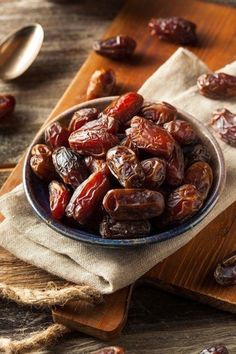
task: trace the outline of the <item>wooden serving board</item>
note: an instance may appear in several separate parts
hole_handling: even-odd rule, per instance
[[[113,22],[105,37],[121,33],[130,35],[136,39],[138,44],[136,55],[127,62],[115,62],[91,53],[48,119],[47,122],[66,109],[84,100],[88,81],[94,70],[101,67],[111,67],[117,74],[119,85],[119,92],[125,92],[129,90],[137,90],[141,85],[178,47],[174,44],[159,41],[156,37],[150,36],[147,24],[151,17],[179,16],[187,18],[197,24],[200,43],[199,47],[189,48],[214,70],[236,59],[236,41],[235,37],[236,23],[236,9],[199,1],[174,0],[170,1],[162,0],[127,0],[125,5]],[[201,232],[197,237],[180,250],[159,264],[147,273],[140,281],[150,282],[163,289],[181,295],[190,297],[227,311],[236,312],[236,297],[235,288],[223,288],[217,285],[213,278],[213,272],[216,265],[224,256],[236,248],[236,203],[234,203]],[[70,327],[103,339],[109,339],[120,332],[126,321],[129,303],[132,292],[134,286],[130,286],[105,297],[105,303],[94,309],[87,310],[83,313],[76,312],[76,303],[69,303],[62,309],[53,310],[53,317],[55,321],[66,324]],[[19,261],[18,265],[8,275],[8,281],[17,284],[25,284],[32,281],[36,268]],[[21,182],[22,166],[21,160],[0,191],[1,195],[8,192]],[[1,248],[0,253],[0,260],[6,260],[6,266],[10,269],[12,263],[16,264],[18,260]],[[34,286],[39,286],[50,279],[50,275],[45,276],[45,272],[40,271],[33,282]],[[28,278],[23,280],[15,269],[28,268]],[[4,281],[4,276],[0,276],[0,280]]]

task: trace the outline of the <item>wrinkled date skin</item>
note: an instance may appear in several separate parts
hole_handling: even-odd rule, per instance
[[[83,108],[74,113],[74,114],[69,124],[69,125],[68,129],[70,133],[80,128],[87,123],[96,119],[97,119],[99,112],[96,108]]]
[[[186,145],[194,143],[196,141],[197,137],[195,133],[191,124],[185,121],[181,120],[175,120],[164,124],[164,129],[166,129],[180,145]]]
[[[158,35],[159,38],[162,39],[180,44],[185,45],[194,45],[197,43],[196,26],[193,22],[186,20],[182,18],[174,17],[167,18],[161,18],[157,19],[155,18],[151,19],[148,25],[151,30],[151,35]]]
[[[141,163],[143,170],[145,174],[145,186],[148,188],[155,189],[161,186],[164,181],[166,177],[166,163],[164,160],[157,158],[151,158],[141,161]]]
[[[107,217],[106,216],[100,225],[100,233],[103,238],[112,239],[117,239],[136,238],[148,236],[150,232],[151,226],[149,221],[148,220],[126,221],[116,221],[111,218]]]
[[[159,125],[161,125],[168,122],[176,119],[178,114],[177,109],[168,103],[166,102],[159,102],[155,103],[144,103],[140,112],[140,115],[149,120],[150,120]]]
[[[139,152],[136,144],[134,143],[133,142],[130,137],[131,136],[126,136],[120,143],[121,146],[125,146],[134,151],[137,157],[138,155],[139,157]]]
[[[14,110],[16,102],[14,96],[10,95],[0,95],[0,119],[6,116],[11,114]]]
[[[195,185],[197,189],[201,195],[204,201],[206,199],[212,184],[213,180],[213,173],[211,168],[209,164],[205,162],[200,161],[193,164],[189,167],[185,173],[184,183],[186,184],[190,184]]]
[[[191,150],[187,152],[185,156],[186,158],[186,165],[189,165],[195,162],[200,161],[206,162],[209,163],[211,159],[211,157],[210,153],[208,149],[205,145],[200,144],[196,144]]]
[[[116,134],[118,130],[119,126],[119,123],[114,117],[108,116],[101,114],[98,119],[88,122],[84,125],[83,126],[80,130],[89,130],[87,129],[96,130],[104,129],[109,133]]]
[[[114,37],[113,37],[103,40],[98,40],[94,42],[93,46],[93,50],[97,53],[104,56],[108,57],[112,59],[120,60],[124,60],[132,55],[136,47],[136,42],[133,38],[126,36],[122,35],[118,35]]]
[[[220,344],[218,345],[214,345],[201,351],[199,354],[229,354],[229,353],[226,347]]]
[[[119,142],[118,138],[114,135],[110,133],[105,129],[83,129],[81,128],[70,135],[69,139],[69,143],[70,147],[78,152],[83,155],[91,155],[94,157],[99,159],[105,157],[107,151],[112,147],[118,144]]]
[[[109,189],[110,184],[107,177],[103,171],[99,171],[92,174],[75,190],[69,203],[66,209],[66,215],[75,219],[78,223],[82,225],[86,223],[96,211],[102,201],[103,198]]]
[[[155,156],[160,157],[169,158],[173,151],[175,142],[171,135],[165,130],[152,122],[147,120],[143,117],[135,116],[131,121],[131,128],[126,130],[126,134],[131,137],[131,140],[136,144],[138,148],[147,152]]]
[[[179,143],[175,143],[175,146],[172,155],[168,161],[167,160],[166,175],[166,180],[169,185],[173,186],[177,186],[181,184],[183,180],[184,176],[184,156],[181,147],[177,144]]]
[[[69,132],[66,128],[62,127],[62,125],[58,122],[52,122],[45,130],[45,140],[46,144],[50,146],[53,149],[55,149],[61,146],[68,146],[68,142]]]
[[[43,144],[37,144],[32,148],[31,153],[32,155],[30,161],[30,165],[33,172],[41,179],[45,181],[51,181],[55,176],[55,171],[52,160],[52,154],[51,150],[45,145]]]
[[[99,350],[95,352],[92,353],[94,354],[125,354],[125,352],[123,348],[121,347],[116,347],[112,346],[110,347],[106,347]]]
[[[106,158],[107,164],[111,172],[117,179],[122,186],[126,188],[138,188],[143,186],[145,179],[145,175],[141,164],[138,160],[134,151],[125,146],[116,146],[108,150]]]
[[[215,270],[214,275],[215,279],[217,283],[223,286],[227,286],[234,285],[236,284],[236,253],[234,250],[234,252],[226,257],[221,264],[218,264]]]
[[[66,207],[69,202],[71,195],[70,191],[69,190],[64,184],[54,180],[49,184],[49,196],[50,208],[52,215],[55,219],[60,219],[64,216]]]
[[[176,222],[183,222],[195,214],[201,207],[203,203],[203,199],[195,186],[189,184],[185,184],[176,189],[171,193],[167,199],[166,206],[167,217],[171,223]]]
[[[113,189],[108,192],[105,196],[103,200],[103,205],[108,214],[115,220],[121,221],[132,220],[143,220],[151,218],[159,215],[163,213],[165,205],[164,199],[162,194],[156,191],[145,189]]]
[[[114,91],[114,90],[116,83],[116,79],[114,71],[110,69],[99,69],[101,70],[96,70],[92,75],[89,82],[86,95],[87,95],[87,99],[89,100],[101,97],[110,96]]]
[[[110,173],[110,171],[108,167],[105,159],[97,159],[91,156],[86,156],[85,159],[85,163],[87,167],[90,172],[91,173],[99,171],[102,171],[106,173],[106,175],[109,175]]]
[[[129,92],[127,93],[122,95],[117,99],[110,104],[103,112],[104,115],[111,116],[118,120],[120,123],[124,123],[130,120],[134,115],[138,113],[143,103],[143,97],[137,93],[135,92]]]
[[[72,150],[68,148],[64,147],[60,147],[53,152],[53,163],[56,171],[65,183],[71,185],[74,189],[78,187],[89,175],[88,170],[82,157],[80,156]]]
[[[218,134],[221,139],[228,144],[232,146],[236,147],[236,114],[233,113],[226,109],[220,109],[215,112],[214,113],[211,122],[211,124],[214,129]]]
[[[199,77],[197,81],[197,83],[199,90],[200,94],[213,99],[229,98],[234,97],[236,96],[236,76],[234,76],[224,73],[215,73],[211,74],[204,74]]]

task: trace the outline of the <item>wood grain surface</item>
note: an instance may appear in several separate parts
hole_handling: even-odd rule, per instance
[[[62,93],[87,54],[94,38],[101,34],[120,6],[122,1],[100,1],[98,7],[95,1],[78,2],[73,1],[12,1],[0,0],[0,7],[5,10],[0,12],[1,30],[1,35],[12,29],[14,25],[19,26],[25,21],[37,21],[43,24],[48,31],[43,49],[38,59],[42,63],[36,67],[38,60],[25,76],[13,83],[0,84],[0,90],[15,93],[19,104],[15,120],[2,123],[0,134],[0,157],[2,166],[8,167],[15,163]],[[229,345],[230,352],[236,352],[234,316],[198,304],[188,300],[180,299],[146,286],[136,290],[132,301],[127,325],[121,337],[112,343],[124,345],[128,353],[169,353],[173,350],[177,353],[198,353],[202,347],[212,342],[222,341]],[[2,301],[0,305],[1,312],[0,335],[14,335],[21,338],[23,334],[41,328],[51,322],[50,314],[24,308],[20,309],[13,304]],[[40,353],[88,353],[102,346],[102,342],[80,334],[68,335],[64,341],[50,351],[43,351]],[[142,59],[136,56],[136,63],[130,63],[129,69],[133,69],[136,85],[145,78],[141,75],[135,75],[134,65],[143,65]],[[120,90],[128,89],[129,84],[122,75],[122,67],[117,69],[121,80]],[[82,82],[82,87],[78,89],[78,95],[74,103],[83,99],[86,84]],[[0,175],[3,180],[7,176],[11,169],[5,168]],[[227,54],[221,58],[221,66],[233,58],[227,58]],[[210,66],[212,58],[208,57],[203,49],[203,56]],[[159,51],[160,57],[156,63],[157,66],[166,59]],[[170,54],[174,51],[175,47],[168,49],[164,46],[166,53]],[[153,64],[155,58],[149,58]],[[62,56],[62,49],[67,54]],[[78,42],[75,48],[75,38]],[[154,43],[158,47],[158,40]]]

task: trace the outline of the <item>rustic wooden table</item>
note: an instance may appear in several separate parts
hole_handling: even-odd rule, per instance
[[[87,56],[94,38],[99,38],[112,20],[122,4],[124,0],[102,0],[98,2],[93,0],[70,1],[42,0],[0,0],[0,23],[1,27],[0,38],[14,29],[26,23],[35,22],[41,23],[45,30],[45,39],[42,50],[37,60],[26,74],[13,82],[7,83],[0,82],[0,92],[10,92],[15,95],[17,102],[16,112],[12,118],[0,123],[0,187],[24,151],[40,126],[48,115]],[[222,342],[226,344],[232,353],[236,353],[236,345],[235,336],[236,322],[235,315],[225,313],[189,300],[185,300],[162,292],[152,287],[145,286],[139,288],[135,291],[129,314],[128,322],[121,336],[111,343],[126,347],[127,353],[138,354],[152,353],[163,354],[167,353],[196,354],[205,346],[212,343]],[[0,336],[9,336],[17,338],[45,327],[52,322],[50,313],[24,308],[5,301],[0,301]],[[88,353],[103,346],[102,342],[79,333],[75,333],[67,336],[55,347],[50,351],[42,351],[39,353]],[[224,1],[235,5],[235,0]]]

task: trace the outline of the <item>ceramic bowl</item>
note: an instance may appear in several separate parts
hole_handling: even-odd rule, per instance
[[[214,173],[214,179],[213,184],[207,199],[201,210],[195,215],[184,223],[159,233],[154,233],[149,236],[135,239],[104,239],[97,234],[86,231],[78,226],[74,227],[63,224],[63,222],[53,219],[50,212],[48,197],[48,190],[47,185],[38,178],[31,170],[30,166],[31,148],[37,143],[44,143],[44,135],[42,129],[32,143],[26,155],[23,172],[23,180],[26,196],[35,213],[52,229],[65,236],[81,242],[107,247],[131,247],[156,243],[176,237],[191,229],[203,219],[214,207],[223,189],[225,182],[225,167],[223,154],[216,140],[206,126],[192,116],[181,111],[179,112],[182,118],[190,122],[194,127],[198,135],[202,141],[208,148],[212,156],[212,166]],[[64,123],[68,123],[74,112],[81,108],[90,107],[95,107],[102,111],[115,97],[108,97],[97,99],[74,106],[61,114],[54,119]]]

